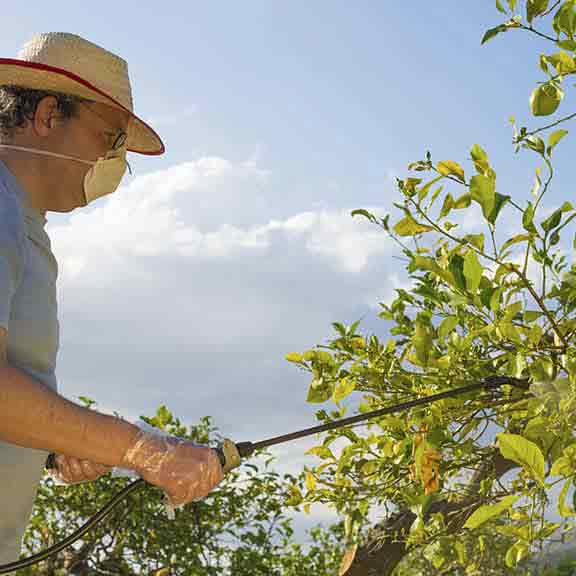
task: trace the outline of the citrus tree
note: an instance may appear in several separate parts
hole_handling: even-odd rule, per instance
[[[308,531],[304,543],[295,542],[292,517],[284,511],[288,485],[303,485],[303,479],[289,474],[281,475],[271,469],[272,457],[261,451],[264,462],[260,467],[250,461],[228,474],[221,484],[204,500],[190,504],[176,511],[175,520],[170,520],[164,512],[162,491],[148,484],[122,502],[106,520],[82,537],[78,543],[46,561],[18,572],[24,576],[104,575],[209,576],[254,576],[296,576],[312,574],[330,576],[337,572],[341,557],[342,526],[337,524],[327,528],[317,526]],[[41,483],[30,524],[25,535],[22,557],[27,557],[61,540],[83,524],[131,480],[106,475],[96,481],[67,486],[57,486],[49,476]],[[153,418],[142,418],[150,424],[175,435],[211,446],[221,439],[206,417],[196,426],[187,428],[162,405]],[[95,404],[90,400],[84,399],[88,406]]]
[[[474,143],[462,159],[436,160],[430,152],[408,166],[406,177],[397,180],[397,213],[382,215],[358,208],[351,215],[367,219],[396,241],[411,288],[396,290],[394,301],[380,304],[381,333],[362,333],[358,324],[336,324],[328,342],[305,352],[287,354],[287,359],[312,375],[307,401],[327,405],[317,413],[321,422],[343,417],[350,409],[364,412],[445,391],[455,391],[453,396],[417,409],[374,419],[367,425],[327,431],[310,452],[318,457],[318,464],[307,470],[304,491],[294,484],[290,503],[297,508],[315,502],[325,502],[346,517],[345,534],[350,552],[349,575],[390,575],[403,557],[415,550],[441,573],[483,574],[489,558],[498,549],[502,573],[525,569],[552,541],[564,541],[573,535],[575,514],[574,500],[576,391],[576,266],[570,262],[576,211],[569,194],[558,205],[545,205],[555,178],[554,150],[569,143],[567,125],[576,113],[558,114],[576,69],[576,0],[496,0],[503,22],[485,32],[482,42],[523,32],[549,41],[549,51],[538,56],[542,79],[528,99],[536,127],[518,126],[512,117],[513,154],[529,154],[534,168],[534,187],[512,193],[499,189],[496,164],[481,144]],[[481,390],[462,395],[455,389],[476,383],[484,384]],[[499,547],[488,545],[493,534],[500,534]],[[546,123],[538,118],[556,115]]]

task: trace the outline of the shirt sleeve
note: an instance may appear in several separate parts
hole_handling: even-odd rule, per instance
[[[0,326],[8,330],[11,311],[12,301],[23,272],[24,244],[22,213],[16,199],[8,195],[0,186]]]

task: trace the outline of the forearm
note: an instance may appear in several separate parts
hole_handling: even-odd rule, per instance
[[[137,427],[116,417],[96,412],[78,405],[59,395],[48,387],[9,365],[2,365],[0,369],[0,440],[25,447],[45,450],[111,466],[122,466],[125,453],[133,444],[140,431]]]

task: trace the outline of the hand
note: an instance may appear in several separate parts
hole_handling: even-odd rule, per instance
[[[141,432],[132,447],[126,453],[122,467],[136,470],[144,480],[163,489],[167,495],[169,504],[174,507],[182,506],[190,502],[204,498],[223,478],[223,470],[218,456],[214,450],[208,447],[196,445],[195,443],[172,436],[161,436],[153,433]]]
[[[56,469],[49,471],[50,475],[67,484],[76,484],[95,480],[111,471],[111,467],[92,462],[88,460],[80,460],[72,457],[61,455],[57,455],[55,459]]]

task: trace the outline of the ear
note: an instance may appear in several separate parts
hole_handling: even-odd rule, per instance
[[[54,96],[45,96],[38,104],[32,123],[32,127],[34,131],[38,136],[45,137],[49,136],[54,128],[56,127],[56,121],[58,118],[58,110],[57,101]]]

